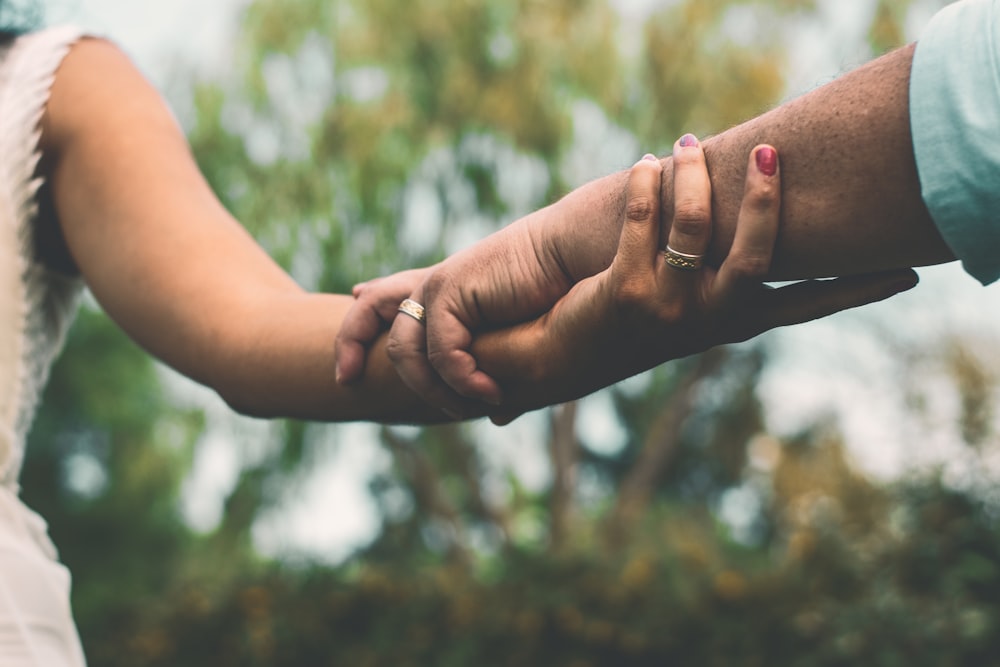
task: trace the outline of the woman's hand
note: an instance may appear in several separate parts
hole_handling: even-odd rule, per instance
[[[417,287],[423,283],[437,266],[408,270],[355,285],[352,290],[355,301],[345,317],[337,337],[336,348],[336,379],[338,383],[348,385],[358,381],[363,375],[368,348],[391,326],[402,301],[411,295]]]
[[[700,264],[711,238],[711,189],[703,152],[694,137],[686,136],[674,146],[674,207],[666,253],[659,234],[661,165],[655,158],[641,160],[629,174],[626,213],[617,253],[608,269],[575,285],[549,312],[534,321],[514,328],[500,350],[495,342],[472,343],[472,352],[482,363],[478,370],[499,380],[507,398],[494,420],[507,421],[525,410],[578,397],[670,359],[686,356],[719,344],[745,340],[767,329],[817,318],[845,309],[885,298],[916,285],[916,276],[911,270],[829,281],[807,281],[772,290],[764,284],[778,230],[781,196],[777,154],[771,146],[757,146],[750,155],[743,200],[732,250],[718,270]],[[427,362],[428,339],[421,324],[410,318],[396,318],[387,348],[404,380],[426,400],[454,417],[470,413],[468,402],[450,389]],[[421,286],[410,298],[421,301]]]

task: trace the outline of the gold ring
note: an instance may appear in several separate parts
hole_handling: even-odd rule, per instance
[[[699,255],[680,252],[675,250],[667,245],[664,252],[664,258],[667,264],[678,269],[691,271],[701,269],[704,255]]]
[[[398,308],[398,312],[402,313],[411,317],[423,325],[425,324],[426,320],[425,313],[425,309],[422,305],[411,299],[407,298],[402,302]]]

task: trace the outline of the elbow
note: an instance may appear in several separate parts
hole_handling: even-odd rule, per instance
[[[231,410],[242,416],[258,419],[275,419],[289,416],[277,408],[277,401],[267,395],[267,391],[248,382],[237,380],[227,382],[213,383],[213,388],[217,394]]]

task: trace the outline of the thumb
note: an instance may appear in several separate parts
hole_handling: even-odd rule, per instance
[[[660,183],[662,168],[658,158],[648,153],[630,169],[624,218],[615,263],[620,278],[628,279],[633,277],[647,279],[652,273],[659,251]]]

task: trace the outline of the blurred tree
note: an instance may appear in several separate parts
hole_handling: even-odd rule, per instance
[[[717,350],[666,366],[608,392],[625,444],[597,450],[576,403],[552,409],[534,438],[548,460],[550,483],[539,491],[493,463],[475,425],[380,430],[379,439],[393,463],[371,488],[384,513],[380,534],[369,546],[337,569],[267,563],[254,553],[249,529],[292,482],[326,427],[289,423],[274,431],[279,442],[243,469],[212,535],[195,535],[178,516],[178,495],[203,419],[167,406],[154,367],[92,310],[86,308],[50,386],[25,467],[26,496],[47,517],[77,582],[75,602],[93,665],[538,664],[902,664],[982,664],[997,646],[1000,539],[978,489],[956,488],[937,474],[886,489],[854,473],[835,424],[821,424],[784,444],[769,435],[756,389],[767,348],[753,345]],[[532,1],[255,0],[247,5],[231,68],[223,80],[196,81],[190,137],[200,164],[225,203],[306,288],[341,291],[370,276],[432,261],[601,173],[624,167],[641,147],[664,152],[683,131],[714,132],[772,106],[784,92],[785,30],[820,18],[819,3],[789,0],[679,0],[657,4],[649,16],[625,19],[605,0]],[[944,356],[914,350],[909,357],[935,359],[960,401],[956,431],[975,456],[988,457],[997,445],[992,404],[997,380],[960,341]],[[910,0],[875,1],[865,39],[875,54],[900,42]],[[722,510],[735,499],[745,514],[741,529]],[[903,384],[916,417],[923,409],[916,384]]]
[[[726,2],[674,2],[641,24],[642,47],[637,54],[624,49],[616,13],[604,0],[505,3],[475,2],[412,3],[299,0],[295,3],[260,0],[248,6],[231,80],[199,84],[191,140],[204,170],[231,209],[307,286],[339,292],[374,274],[437,261],[443,253],[557,197],[579,183],[575,154],[602,140],[606,126],[618,127],[625,140],[664,150],[687,128],[704,132],[738,122],[773,104],[782,92],[782,46],[773,34],[782,19],[811,11],[812,3]],[[419,541],[429,534],[447,534],[448,554],[471,534],[459,528],[456,512],[507,543],[516,519],[495,526],[496,513],[475,489],[480,463],[468,429],[426,429],[410,442],[384,432],[384,441],[397,460],[397,480],[385,487],[411,495],[418,509],[407,519],[428,525],[405,533]],[[577,424],[571,410],[553,418],[550,450],[556,484],[551,498],[526,502],[525,511],[539,511],[539,501],[551,507],[552,544],[564,542],[572,509],[572,471],[581,452],[573,432]],[[692,394],[658,419],[656,434],[636,433],[648,459],[636,464],[621,502],[645,507],[647,493],[671,464],[680,439],[674,428],[697,402]],[[691,393],[721,360],[718,356],[683,381],[669,368],[658,375],[663,391],[644,398],[646,416],[657,412],[677,382]],[[732,40],[734,17],[760,15],[748,31]],[[434,484],[463,497],[448,504]],[[266,471],[256,479],[261,486],[272,483]]]
[[[124,596],[147,603],[166,591],[164,573],[184,570],[194,538],[180,516],[177,504],[178,488],[191,463],[192,446],[202,425],[201,414],[176,410],[166,399],[152,362],[105,317],[91,307],[82,308],[62,360],[56,365],[31,437],[21,481],[24,501],[48,520],[53,541],[75,573],[74,606],[86,635],[90,618],[105,624],[107,615]]]

